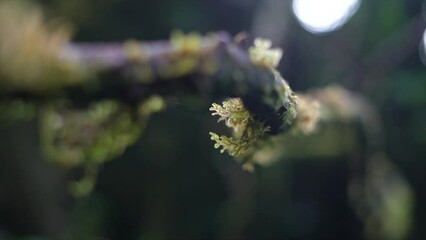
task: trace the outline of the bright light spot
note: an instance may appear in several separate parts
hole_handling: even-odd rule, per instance
[[[426,65],[426,29],[424,32],[422,41],[420,45],[420,57],[423,63]]]
[[[292,9],[299,21],[305,29],[313,33],[323,33],[332,31],[337,29],[345,24],[354,14],[358,9],[360,5],[360,0],[293,0]]]
[[[423,46],[425,51],[426,51],[426,29],[423,35]]]

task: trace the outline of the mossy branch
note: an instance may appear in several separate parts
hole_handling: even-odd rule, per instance
[[[236,156],[243,153],[236,148],[245,149],[251,146],[265,135],[274,135],[289,129],[296,116],[296,98],[287,83],[275,69],[282,55],[281,49],[272,49],[269,41],[259,39],[248,49],[225,33],[221,32],[208,34],[204,36],[192,33],[186,35],[180,32],[174,32],[168,41],[140,42],[131,40],[120,43],[74,43],[70,41],[70,31],[63,25],[54,27],[47,21],[36,7],[19,2],[7,1],[0,4],[0,92],[0,99],[4,102],[22,102],[37,106],[41,132],[41,141],[46,157],[59,165],[72,167],[81,166],[91,168],[117,156],[129,145],[137,139],[151,113],[155,112],[162,108],[163,97],[193,94],[213,101],[233,97],[241,106],[240,111],[245,114],[239,118],[246,123],[238,122],[235,111],[227,119],[228,124],[235,126],[239,134],[236,138],[218,137],[223,143],[235,143],[233,150],[229,146],[228,151],[234,151]],[[95,179],[88,176],[82,179]]]

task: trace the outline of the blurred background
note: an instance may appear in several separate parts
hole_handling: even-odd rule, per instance
[[[48,16],[72,23],[76,42],[103,42],[133,39],[148,40],[168,39],[172,30],[195,31],[203,34],[215,31],[226,31],[233,35],[243,31],[254,37],[270,38],[274,46],[281,47],[285,53],[278,69],[296,92],[337,84],[362,95],[374,106],[381,120],[384,138],[384,150],[398,178],[389,177],[387,181],[374,190],[385,199],[395,199],[387,195],[387,186],[395,186],[395,180],[411,192],[409,203],[412,207],[412,219],[405,218],[409,213],[399,213],[399,207],[407,202],[397,200],[390,205],[398,213],[387,219],[381,215],[388,232],[380,235],[371,232],[381,224],[365,220],[351,202],[350,186],[353,175],[353,160],[360,157],[360,153],[335,155],[330,157],[304,157],[286,158],[269,167],[259,168],[253,173],[246,172],[230,157],[214,149],[207,133],[213,129],[224,131],[208,111],[210,102],[196,98],[189,102],[167,102],[167,110],[154,116],[140,139],[118,158],[105,164],[100,171],[98,180],[92,195],[75,199],[68,194],[65,178],[69,173],[44,161],[39,146],[37,120],[1,121],[0,130],[0,239],[135,239],[148,240],[185,239],[426,239],[426,20],[426,0],[158,0],[154,1],[132,0],[39,0]],[[382,208],[383,201],[373,202],[372,210]]]

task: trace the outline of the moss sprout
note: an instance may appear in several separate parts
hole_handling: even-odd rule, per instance
[[[254,40],[254,46],[250,47],[249,50],[250,57],[253,63],[259,66],[267,67],[272,68],[276,68],[278,65],[282,57],[282,50],[278,48],[271,48],[271,41],[266,39],[258,38]]]
[[[215,143],[214,148],[221,148],[221,153],[228,152],[228,154],[238,159],[245,159],[250,153],[250,149],[261,139],[262,139],[269,130],[269,127],[254,118],[252,114],[245,108],[241,99],[237,98],[232,98],[223,102],[222,105],[215,104],[209,109],[213,112],[212,115],[219,116],[219,121],[225,121],[226,125],[234,129],[234,137],[220,136],[218,134],[210,132],[211,138]],[[251,170],[253,169],[247,166],[251,165],[246,163],[247,170]]]

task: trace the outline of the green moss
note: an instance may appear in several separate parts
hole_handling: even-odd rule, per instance
[[[213,111],[212,115],[220,116],[219,121],[225,121],[226,125],[234,129],[234,137],[220,136],[216,133],[210,132],[211,138],[215,143],[214,148],[221,148],[221,153],[227,152],[230,155],[242,161],[251,153],[251,148],[269,131],[269,127],[255,119],[251,113],[245,108],[241,99],[237,98],[232,98],[225,101],[220,105],[214,103],[210,110]]]
[[[137,111],[117,101],[109,100],[105,100],[95,103],[84,109],[76,108],[64,101],[50,104],[41,109],[40,116],[41,144],[47,160],[54,164],[69,168],[81,167],[86,170],[85,174],[81,180],[72,183],[70,187],[71,193],[76,196],[81,196],[90,192],[94,185],[96,178],[95,174],[98,166],[119,156],[124,152],[126,148],[132,144],[137,140],[148,121],[151,114],[162,110],[164,106],[162,99],[157,96],[152,96],[140,104]]]

